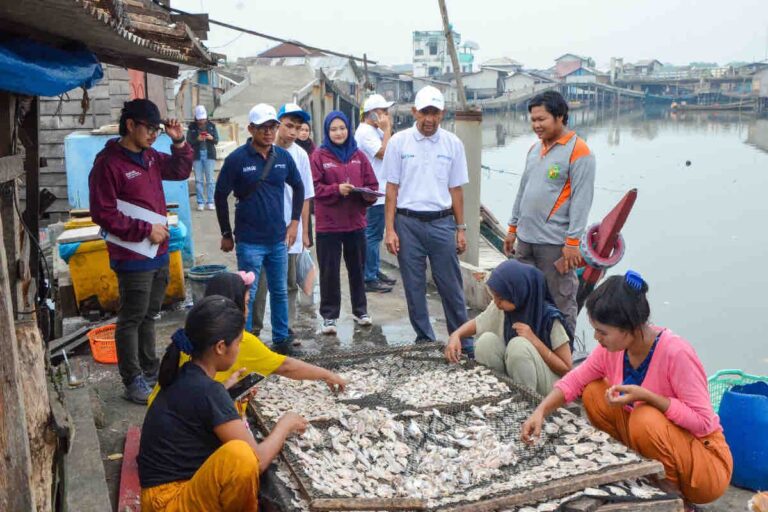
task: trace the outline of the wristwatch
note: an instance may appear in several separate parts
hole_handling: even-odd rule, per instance
[[[179,139],[171,139],[172,143],[175,144],[180,144],[186,141],[187,140],[183,137]]]
[[[465,231],[467,230],[467,225],[465,224],[457,224],[456,226],[456,230],[460,230]]]
[[[231,239],[233,238],[233,235],[231,231],[226,231],[221,234],[222,238],[226,238]]]

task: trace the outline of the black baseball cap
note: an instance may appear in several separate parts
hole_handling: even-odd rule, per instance
[[[145,99],[135,99],[131,101],[125,102],[120,116],[124,119],[131,119],[143,121],[151,125],[158,126],[163,122],[161,118],[160,112],[156,104],[149,100]]]

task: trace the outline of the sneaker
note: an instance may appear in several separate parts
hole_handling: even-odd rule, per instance
[[[208,203],[206,207],[208,211],[215,211],[215,205],[212,203]]]
[[[385,284],[377,279],[376,281],[369,281],[365,282],[365,292],[374,293],[386,293],[392,291],[392,287]]]
[[[279,354],[289,356],[292,352],[292,344],[289,342],[282,342],[280,343],[273,343],[271,347],[272,351]]]
[[[204,205],[202,204],[198,204],[197,207],[197,211],[203,211],[204,209]]]
[[[392,278],[388,276],[382,272],[378,272],[377,276],[379,281],[387,285],[391,286],[396,284],[397,280]]]
[[[371,317],[367,314],[364,314],[359,317],[355,316],[354,319],[359,326],[370,326],[372,325],[372,321]]]
[[[144,373],[143,376],[146,383],[152,388],[157,384],[158,380],[158,375],[159,371],[154,373]]]
[[[427,337],[419,336],[418,335],[414,341],[415,344],[432,343],[436,342],[435,341]]]
[[[138,375],[133,380],[125,389],[123,396],[126,400],[142,405],[146,405],[149,397],[153,389],[148,384],[142,375]]]
[[[336,328],[337,320],[335,319],[324,319],[323,324],[321,331],[324,334],[337,334],[337,326]]]

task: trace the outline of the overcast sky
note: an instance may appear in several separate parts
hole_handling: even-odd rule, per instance
[[[680,65],[695,61],[719,62],[764,60],[768,55],[768,0],[446,0],[451,21],[463,40],[471,40],[479,45],[477,61],[508,55],[531,68],[546,68],[553,64],[553,59],[567,52],[594,57],[598,67],[607,68],[611,56],[624,57],[626,63],[650,57]],[[370,59],[385,64],[411,63],[413,30],[440,30],[441,22],[437,0],[173,0],[173,7],[194,12],[208,12],[210,17],[257,31],[333,50],[362,56],[365,51]],[[254,55],[277,43],[213,26],[206,45],[234,61],[237,57]]]

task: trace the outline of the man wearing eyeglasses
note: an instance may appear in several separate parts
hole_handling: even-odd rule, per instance
[[[181,125],[175,120],[166,121],[165,130],[172,141],[171,156],[151,148],[160,133],[161,117],[156,105],[147,99],[137,99],[124,104],[119,123],[120,138],[110,140],[96,158],[89,178],[90,208],[93,221],[109,233],[126,242],[140,242],[146,239],[159,246],[153,258],[107,241],[111,268],[117,273],[120,301],[115,334],[120,374],[126,388],[124,398],[140,404],[145,404],[157,377],[159,366],[155,349],[154,317],[159,313],[169,280],[169,233],[166,223],[151,223],[126,215],[118,206],[118,200],[165,216],[167,212],[162,180],[186,180],[191,173],[194,151],[185,141]]]
[[[288,293],[287,288],[288,250],[295,242],[304,200],[304,189],[301,176],[292,157],[288,151],[274,144],[279,123],[275,109],[271,105],[257,104],[249,113],[248,131],[251,136],[245,144],[234,151],[225,160],[217,181],[214,197],[217,215],[222,237],[221,250],[228,253],[235,248],[239,270],[255,272],[257,283],[263,267],[266,274],[271,306],[272,344],[280,350],[290,345],[288,326]],[[286,183],[293,189],[290,221],[287,226],[283,215],[285,187]],[[228,204],[228,197],[232,192],[237,200],[235,211],[235,229],[231,229]],[[257,287],[251,286],[246,329],[252,330],[253,303]]]

